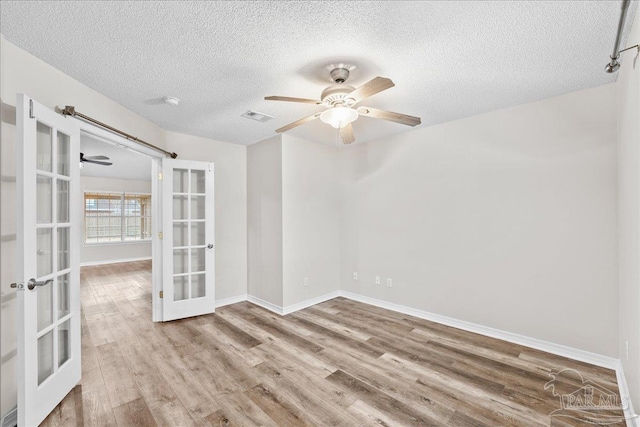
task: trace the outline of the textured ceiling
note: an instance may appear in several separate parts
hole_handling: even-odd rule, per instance
[[[108,166],[86,163],[80,171],[81,175],[95,177],[150,181],[151,179],[151,157],[126,149],[117,147],[95,139],[83,133],[81,139],[81,151],[86,156],[106,155],[114,165]]]
[[[73,77],[168,130],[246,145],[274,136],[274,129],[320,110],[322,106],[264,101],[263,96],[276,95],[316,98],[329,83],[328,65],[344,63],[354,68],[348,83],[357,86],[378,75],[391,78],[397,86],[369,99],[363,105],[419,116],[427,126],[612,82],[616,77],[602,71],[613,46],[620,10],[620,1],[374,2],[203,2],[179,1],[15,2],[1,1],[1,31],[6,39]],[[362,117],[353,124],[358,143],[411,129],[402,125]],[[319,142],[335,143],[336,131],[318,120],[289,132],[294,135]],[[239,116],[250,108],[276,117],[265,124]],[[166,106],[160,99],[167,94],[182,99],[179,107]],[[631,20],[638,5],[635,1],[629,14]]]

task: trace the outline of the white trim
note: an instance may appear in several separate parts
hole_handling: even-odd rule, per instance
[[[84,241],[82,247],[95,247],[121,245],[144,244],[151,244],[152,238],[136,240],[125,240],[106,242],[88,243]]]
[[[162,241],[159,234],[162,230],[162,182],[159,178],[159,175],[162,171],[162,163],[160,158],[155,157],[151,157],[151,191],[152,195],[151,199],[152,217],[151,225],[152,237],[151,247],[152,259],[152,322],[160,322],[163,318],[163,305],[159,296],[160,292],[163,288],[162,278],[163,270],[163,254]]]
[[[216,308],[228,305],[234,304],[248,300],[247,299],[247,294],[242,294],[235,296],[226,298],[218,300],[216,300],[215,305]]]
[[[340,290],[336,290],[336,291],[326,294],[310,299],[297,303],[287,306],[282,309],[283,315],[286,315],[324,302],[335,298],[340,296],[341,292]]]
[[[275,313],[282,316],[289,314],[335,298],[341,296],[341,291],[337,290],[330,293],[326,294],[310,299],[284,307],[279,306],[254,296],[247,294],[246,296],[246,300],[252,303]],[[239,300],[234,302],[241,302]]]
[[[276,305],[251,295],[247,295],[247,301],[273,312],[282,316],[283,315],[283,311],[282,307]]]
[[[103,265],[119,263],[123,263],[139,261],[151,260],[153,258],[149,256],[145,257],[142,257],[122,259],[95,261],[80,263],[80,267]]]
[[[162,158],[166,157],[164,153],[154,150],[134,141],[90,123],[83,120],[78,117],[73,117],[65,116],[75,121],[79,125],[81,132],[88,134],[102,142],[115,146],[123,146],[133,151],[155,158]]]
[[[627,406],[624,410],[624,414],[626,422],[628,427],[637,427],[638,425],[639,416],[635,412],[626,380],[622,363],[619,359],[618,364],[616,368],[616,374],[619,391],[621,398],[628,397]]]
[[[365,296],[342,290],[339,294],[343,297],[368,304],[453,327],[482,335],[491,337],[565,357],[575,360],[614,370],[618,368],[619,360],[614,358],[562,345],[533,338],[456,319],[397,304]]]

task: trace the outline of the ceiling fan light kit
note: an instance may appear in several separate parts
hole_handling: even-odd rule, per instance
[[[355,140],[351,124],[361,115],[395,122],[410,126],[415,126],[421,123],[421,119],[417,117],[365,107],[353,108],[359,102],[371,96],[390,88],[396,86],[389,78],[377,77],[357,88],[344,84],[349,76],[349,70],[345,68],[336,68],[329,72],[334,84],[323,90],[320,101],[311,99],[275,96],[269,96],[264,99],[269,100],[304,103],[310,103],[324,106],[327,110],[299,120],[276,130],[280,134],[317,118],[335,128],[340,130],[340,137],[343,143],[348,144]]]
[[[337,107],[329,109],[321,113],[320,117],[321,121],[328,124],[337,129],[342,128],[356,120],[359,116],[358,112],[353,108],[341,106],[337,106]]]

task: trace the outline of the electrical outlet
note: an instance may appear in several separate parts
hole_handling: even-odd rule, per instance
[[[358,274],[357,272],[353,272],[353,280],[358,280]]]
[[[379,276],[375,276],[375,283],[376,285],[380,285],[381,283],[380,278]]]
[[[392,280],[391,278],[387,278],[387,287],[392,287],[393,283],[392,285]]]
[[[305,277],[303,283],[304,286],[308,286],[309,284],[309,278]]]
[[[629,358],[629,342],[627,341],[625,341],[626,351],[626,359],[628,362]]]

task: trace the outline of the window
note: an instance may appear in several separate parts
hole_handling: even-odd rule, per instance
[[[108,193],[88,192],[84,194],[85,204],[85,243],[99,243],[148,240],[151,238],[151,196],[147,194],[119,193]]]

